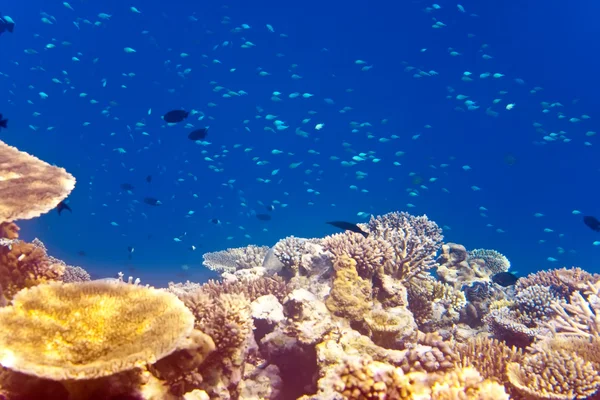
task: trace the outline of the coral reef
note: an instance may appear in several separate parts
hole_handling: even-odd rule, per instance
[[[37,217],[53,209],[70,194],[75,185],[75,178],[63,169],[48,164],[27,153],[23,152],[0,141],[0,223],[10,222],[21,219],[29,219]]]
[[[26,243],[18,240],[18,228],[11,222],[0,223],[0,289],[3,294],[0,315],[0,397],[8,400],[39,399],[274,400],[409,399],[418,400],[593,399],[600,388],[600,278],[577,268],[540,272],[522,279],[513,287],[500,287],[489,278],[495,273],[505,271],[511,266],[506,257],[493,250],[469,250],[458,244],[442,244],[441,229],[426,217],[396,212],[377,217],[360,226],[369,236],[346,232],[320,239],[282,238],[272,248],[252,246],[204,254],[204,265],[222,275],[220,281],[171,283],[164,290],[139,285],[139,278],[90,280],[86,271],[49,257],[41,242]]]

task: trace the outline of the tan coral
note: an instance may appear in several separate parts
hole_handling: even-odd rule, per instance
[[[408,351],[405,358],[402,362],[402,369],[406,372],[420,371],[435,372],[448,370],[454,367],[459,358],[451,342],[446,341],[437,333],[427,333],[427,335],[419,331],[415,342],[405,344]]]
[[[263,261],[269,249],[267,246],[258,246],[250,245],[250,246],[239,248],[231,248],[221,251],[206,253],[203,256],[203,265],[210,269],[220,273],[225,272],[232,273],[240,269],[249,269],[262,266]]]
[[[588,290],[585,291],[586,298],[578,291],[575,292],[570,296],[569,303],[555,302],[551,305],[552,309],[557,313],[556,317],[547,324],[554,332],[563,335],[571,335],[587,337],[600,337],[600,280],[594,283],[587,282]]]
[[[511,384],[521,393],[531,399],[549,399],[553,400],[584,399],[596,392],[600,386],[600,378],[592,363],[586,361],[574,353],[562,350],[546,350],[548,351],[525,355],[519,363],[515,362],[507,364],[507,377]]]
[[[45,284],[22,290],[14,298],[11,306],[0,309],[0,364],[13,370],[54,380],[98,378],[153,363],[177,350],[188,346],[194,323],[193,315],[176,297],[166,292],[136,285],[93,281],[67,284],[57,283]]]
[[[364,316],[372,307],[372,286],[371,281],[361,278],[356,269],[357,261],[344,254],[334,260],[334,265],[335,275],[330,294],[325,303],[328,309],[336,315],[347,318],[351,321],[358,321],[362,320]]]
[[[18,239],[19,236],[19,232],[20,228],[13,222],[4,222],[0,223],[0,239],[4,239],[13,240]]]
[[[9,222],[21,219],[30,219],[48,212],[56,207],[60,201],[64,200],[74,188],[76,182],[74,177],[63,169],[49,164],[0,141],[0,222]]]

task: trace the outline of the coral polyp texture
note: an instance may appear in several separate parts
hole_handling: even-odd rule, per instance
[[[64,169],[49,164],[0,141],[0,223],[37,217],[53,209],[72,192],[75,185],[75,178]]]
[[[41,242],[26,243],[18,240],[18,228],[13,224],[0,224],[0,286],[6,306],[0,309],[0,395],[7,399],[116,399],[347,400],[378,399],[405,400],[534,400],[599,399],[600,379],[600,277],[576,268],[542,271],[519,280],[515,286],[503,287],[492,281],[491,275],[508,270],[510,263],[501,253],[491,250],[469,250],[460,244],[444,243],[440,227],[426,217],[396,212],[372,219],[361,227],[367,235],[345,232],[322,238],[286,237],[270,247],[252,246],[204,254],[204,265],[221,274],[221,279],[204,282],[171,283],[165,290],[142,286],[132,279],[91,281],[84,268],[66,266],[48,255]]]

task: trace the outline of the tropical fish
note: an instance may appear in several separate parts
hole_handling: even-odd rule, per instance
[[[61,215],[61,213],[63,210],[67,210],[72,213],[72,209],[70,208],[68,204],[63,201],[62,201],[56,206],[56,210],[57,210],[59,215]]]
[[[122,183],[120,186],[121,189],[124,190],[129,191],[134,189],[134,186],[132,184],[128,183]]]
[[[150,197],[146,197],[143,201],[147,204],[153,206],[158,206],[163,204],[158,200],[158,199]]]
[[[206,128],[200,128],[202,129],[198,129],[191,132],[188,136],[189,139],[195,141],[199,140],[203,140],[206,136],[208,132],[208,129]]]
[[[334,226],[343,230],[346,230],[361,234],[362,235],[366,238],[369,234],[357,226],[357,224],[343,221],[331,221],[329,222],[325,222],[328,224]]]
[[[7,124],[8,120],[7,119],[3,119],[2,120],[3,116],[4,115],[0,114],[0,127],[7,128]]]
[[[514,273],[506,272],[500,272],[495,274],[491,278],[493,282],[494,282],[501,286],[506,287],[514,285],[518,280],[519,278]]]
[[[584,216],[583,219],[584,223],[591,229],[597,232],[600,232],[600,221],[594,217],[592,216]]]
[[[262,221],[268,221],[272,219],[272,217],[270,215],[266,214],[256,214],[256,218]]]
[[[146,182],[149,183],[153,182],[152,181],[152,175],[148,175],[146,178]]]
[[[183,110],[174,110],[167,112],[163,117],[164,121],[168,123],[177,123],[182,121],[186,118],[187,118],[189,114],[187,111]]]
[[[2,17],[0,14],[0,36],[3,32],[7,31],[11,33],[13,32],[15,24],[14,20],[8,16],[6,16]]]

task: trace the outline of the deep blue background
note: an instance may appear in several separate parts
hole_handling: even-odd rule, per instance
[[[8,130],[0,131],[0,139],[69,170],[79,181],[70,199],[73,215],[52,213],[21,224],[25,238],[42,238],[53,255],[105,277],[122,270],[155,284],[184,279],[203,280],[211,275],[201,266],[202,252],[252,244],[271,245],[282,236],[322,236],[335,231],[323,223],[334,218],[358,221],[357,212],[380,214],[398,209],[428,216],[446,228],[446,240],[462,243],[469,248],[493,248],[505,254],[521,274],[552,267],[577,265],[598,272],[599,234],[587,228],[573,210],[600,216],[597,138],[584,133],[599,130],[596,122],[599,99],[598,5],[591,1],[460,2],[467,13],[461,13],[454,2],[439,1],[440,10],[426,11],[433,3],[346,1],[342,2],[292,1],[171,2],[71,1],[74,12],[57,0],[3,3],[1,12],[17,21],[15,33],[0,35],[0,112],[10,119]],[[159,117],[172,108],[194,109],[205,113],[205,120],[187,119],[196,127],[210,126],[206,148],[188,141],[185,123],[168,128]],[[340,165],[362,151],[382,160],[378,163],[365,161],[348,168]],[[463,103],[455,95],[466,94],[481,107],[473,111],[456,111]],[[263,129],[274,125],[265,115],[276,115],[290,127],[276,133]],[[562,131],[572,141],[544,143],[543,135]],[[268,213],[263,205],[277,202],[270,222],[256,220],[254,213]],[[146,196],[158,197],[164,205],[154,208],[140,202]],[[311,99],[288,99],[291,92],[315,94]],[[244,97],[222,98],[227,90],[248,92]],[[503,100],[492,108],[499,116],[485,115],[495,97]],[[119,185],[126,182],[136,187],[132,195],[122,191]],[[42,23],[40,11],[56,18],[53,24]],[[505,77],[480,79],[483,72],[502,73]],[[293,134],[297,126],[310,133],[308,139]],[[563,104],[543,113],[542,102]],[[418,69],[439,75],[413,78]],[[352,133],[351,122],[371,123]],[[473,82],[461,81],[464,71],[472,72]],[[592,118],[575,123],[568,120],[585,114]],[[374,67],[362,72],[357,58]],[[281,91],[281,102],[271,101],[272,92]],[[356,180],[356,171],[368,173],[367,179]],[[436,20],[445,23],[445,28],[431,29]],[[257,46],[247,49],[239,47],[247,40]],[[110,20],[100,20],[98,13],[112,14]],[[304,164],[293,170],[287,166],[302,160]],[[138,52],[127,55],[122,48],[132,47]],[[533,124],[539,122],[546,133],[537,132]],[[315,123],[326,123],[322,131],[314,130]],[[154,179],[149,186],[143,179],[150,173]],[[128,152],[122,156],[112,150],[121,147]],[[136,247],[129,262],[127,246]],[[378,138],[400,137],[381,144]],[[509,102],[517,104],[510,112],[504,108]],[[222,220],[221,226],[209,222],[213,217]],[[43,101],[37,93],[46,92],[50,97]],[[191,67],[186,79],[177,75]],[[271,24],[276,32],[271,34],[264,25]],[[259,68],[272,74],[261,78]],[[244,23],[252,28],[235,32]],[[228,89],[214,93],[217,84]],[[136,131],[137,121],[147,125]],[[129,11],[135,5],[142,14]],[[272,156],[273,149],[286,153]],[[450,47],[461,55],[452,57]],[[43,49],[50,42],[57,48]],[[407,195],[412,188],[419,196]]]

